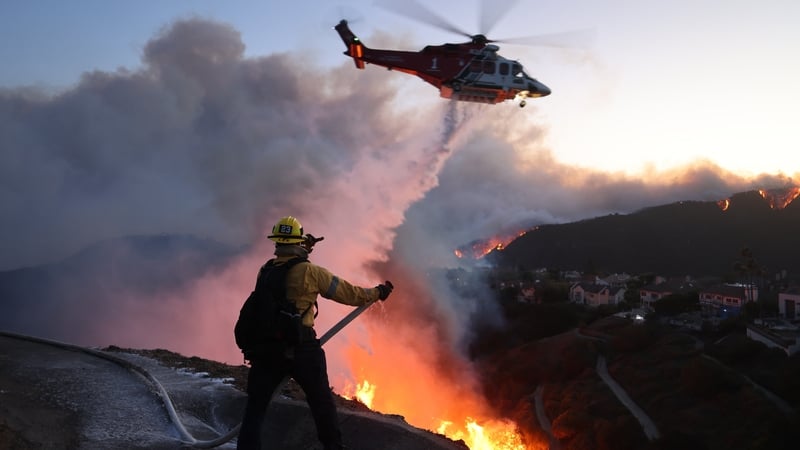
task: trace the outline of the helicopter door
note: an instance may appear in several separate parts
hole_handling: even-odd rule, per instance
[[[525,75],[522,68],[521,64],[514,63],[512,69],[512,78],[513,88],[522,90],[526,89],[525,84]]]
[[[503,86],[504,90],[508,90],[509,82],[510,68],[509,64],[505,62],[501,62],[498,66],[498,70],[500,85]]]

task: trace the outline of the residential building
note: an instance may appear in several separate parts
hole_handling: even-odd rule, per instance
[[[652,308],[655,302],[665,297],[676,294],[683,294],[698,290],[697,286],[689,277],[667,280],[662,277],[657,277],[655,282],[642,287],[639,291],[642,306]]]
[[[622,287],[614,287],[602,284],[582,282],[571,284],[569,296],[570,301],[591,306],[608,305],[614,305],[618,304],[624,300],[625,289]]]
[[[570,271],[565,271],[561,273],[561,277],[565,280],[570,281],[576,281],[581,279],[582,277],[582,273],[578,271],[572,270],[568,270]]]
[[[617,286],[624,287],[633,277],[626,273],[619,274],[615,273],[605,277],[604,282],[612,286]]]
[[[791,287],[783,292],[779,293],[778,299],[779,317],[789,320],[795,320],[800,319],[800,287]]]
[[[533,283],[525,283],[521,288],[518,297],[518,301],[525,303],[534,303],[536,300],[536,285]]]
[[[702,289],[699,293],[699,300],[702,311],[713,316],[722,317],[735,316],[740,314],[742,309],[746,303],[752,302],[758,300],[758,289],[756,285],[733,284],[719,284],[706,289]]]
[[[800,332],[795,326],[788,326],[778,323],[773,324],[751,325],[747,325],[747,337],[754,340],[762,343],[771,348],[778,348],[782,350],[789,356],[790,356],[800,351]]]

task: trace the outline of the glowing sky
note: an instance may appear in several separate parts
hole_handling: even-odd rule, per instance
[[[521,60],[529,73],[553,89],[553,96],[536,101],[536,107],[519,111],[517,132],[522,135],[535,124],[548,130],[544,140],[559,162],[604,170],[634,173],[662,170],[704,159],[743,175],[780,172],[792,177],[800,168],[800,136],[796,128],[796,107],[800,102],[800,26],[800,3],[789,0],[698,0],[660,1],[520,0],[491,31],[490,37],[500,38],[583,29],[592,29],[596,36],[588,50],[561,50],[504,45],[500,54]],[[316,71],[346,63],[341,42],[331,28],[340,17],[351,19],[353,29],[368,45],[373,42],[414,50],[428,44],[460,41],[460,37],[413,21],[376,6],[372,0],[286,2],[189,0],[130,2],[84,1],[78,2],[44,1],[9,1],[0,3],[0,60],[4,61],[0,77],[0,87],[38,86],[56,90],[75,84],[84,72],[95,70],[138,69],[143,47],[154,34],[175,19],[196,16],[230,24],[242,34],[247,57],[287,51],[301,63],[307,60]],[[429,7],[465,31],[478,31],[480,1],[428,1]],[[414,100],[422,98],[438,101],[435,89],[417,80],[404,81],[399,73],[386,74],[386,80],[409,88]],[[353,84],[364,74],[353,70]],[[497,107],[512,108],[511,102]]]

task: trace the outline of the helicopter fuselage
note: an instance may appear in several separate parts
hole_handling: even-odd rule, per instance
[[[343,19],[335,28],[348,48],[344,54],[353,58],[357,68],[362,69],[369,63],[417,76],[437,88],[442,98],[495,104],[520,97],[522,107],[526,97],[540,97],[549,95],[551,91],[548,87],[526,74],[519,62],[507,59],[497,54],[499,47],[481,42],[427,46],[418,52],[367,48],[351,31]]]

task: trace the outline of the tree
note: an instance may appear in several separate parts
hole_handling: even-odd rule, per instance
[[[734,263],[734,270],[745,285],[749,293],[748,298],[752,301],[754,300],[755,286],[755,279],[762,280],[766,273],[766,269],[758,263],[754,256],[753,251],[748,247],[743,247],[740,251],[740,259]],[[761,317],[763,318],[763,309],[760,302],[758,302]]]
[[[653,306],[656,312],[661,315],[668,316],[672,316],[687,312],[695,311],[699,309],[699,298],[697,292],[692,292],[688,293],[678,293],[669,295],[655,302]]]

